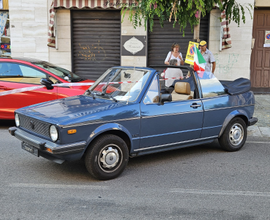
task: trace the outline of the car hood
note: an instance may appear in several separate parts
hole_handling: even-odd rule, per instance
[[[128,111],[120,109],[124,113],[120,114],[118,110],[116,115],[115,109],[120,107],[127,106],[125,102],[115,102],[111,100],[98,99],[94,99],[91,97],[83,95],[80,95],[52,101],[41,103],[16,110],[17,113],[22,114],[44,121],[57,124],[64,125],[83,122],[88,121],[110,120],[118,114],[118,118],[128,117],[124,114],[128,112]]]

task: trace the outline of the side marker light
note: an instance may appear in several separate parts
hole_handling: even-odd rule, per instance
[[[70,134],[74,134],[78,131],[75,129],[70,129],[72,130],[68,130],[67,133]]]

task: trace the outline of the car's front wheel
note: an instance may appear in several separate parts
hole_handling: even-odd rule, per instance
[[[104,135],[100,137],[96,140],[94,142],[89,148],[86,153],[85,160],[85,165],[88,171],[94,178],[102,180],[106,180],[115,178],[121,174],[124,170],[127,165],[129,159],[129,155],[128,148],[124,140],[115,135],[109,134],[108,135]]]
[[[245,143],[247,136],[247,128],[246,124],[243,119],[237,117],[233,119],[232,119],[230,123],[227,126],[223,133],[219,139],[219,143],[222,148],[227,151],[236,151],[241,149]]]

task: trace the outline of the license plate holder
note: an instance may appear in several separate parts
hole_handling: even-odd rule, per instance
[[[22,149],[38,157],[39,157],[39,153],[38,149],[24,142],[22,142],[22,146],[21,144]]]

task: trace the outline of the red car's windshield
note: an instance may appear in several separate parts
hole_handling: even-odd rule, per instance
[[[77,82],[85,80],[84,79],[77,75],[65,69],[54,65],[47,62],[44,62],[40,63],[36,63],[34,64],[46,70],[63,79],[67,81],[73,82]]]

